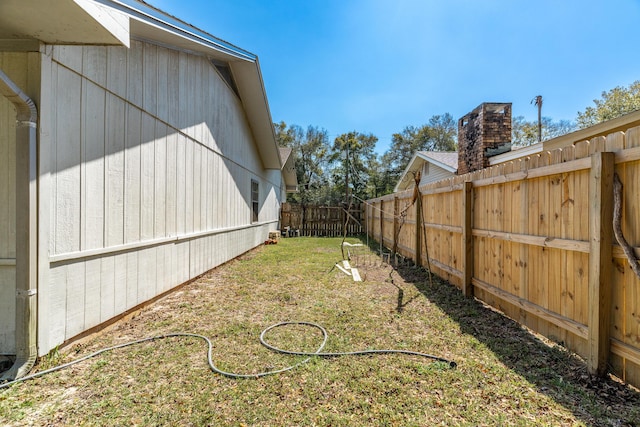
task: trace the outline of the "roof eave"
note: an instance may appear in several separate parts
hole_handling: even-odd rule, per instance
[[[174,36],[173,43],[178,47],[184,47],[184,44],[179,42],[180,38],[187,42],[190,50],[208,54],[221,53],[228,59],[232,58],[250,61],[257,61],[257,56],[247,51],[203,31],[141,1],[135,0],[92,0],[105,4],[130,16],[134,21]],[[132,28],[132,34],[144,37],[139,26]],[[159,33],[151,34],[157,37]]]
[[[26,0],[1,0],[0,5],[0,39],[34,39],[51,44],[77,44],[122,45],[129,46],[130,37],[129,28],[129,16],[101,2],[90,0],[60,0],[56,1]]]
[[[284,164],[282,168],[282,174],[287,191],[288,192],[298,192],[298,184],[295,166],[294,156],[292,156],[290,151],[288,156],[283,160]]]
[[[424,158],[421,156],[419,156],[419,152],[416,152],[401,175],[400,179],[394,188],[394,192],[405,190],[409,185],[409,183],[414,181],[407,181],[407,175],[411,172],[416,172],[422,166],[416,167],[418,168],[414,167],[415,162],[420,158],[424,163]]]
[[[267,98],[260,71],[259,63],[256,57],[255,62],[239,61],[231,62],[230,66],[237,84],[241,100],[245,109],[254,138],[259,152],[263,162],[263,166],[267,169],[281,169],[283,165],[281,160]]]
[[[458,169],[444,163],[430,157],[423,152],[418,151],[414,155],[405,169],[399,181],[394,188],[394,192],[405,190],[410,186],[413,180],[408,180],[407,177],[410,172],[417,172],[425,162],[431,163],[449,172],[456,174]]]

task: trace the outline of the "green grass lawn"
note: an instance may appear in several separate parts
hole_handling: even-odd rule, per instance
[[[340,238],[291,238],[257,249],[205,275],[92,338],[41,360],[36,368],[40,370],[81,357],[98,349],[149,336],[175,332],[197,333],[209,337],[213,344],[212,361],[223,370],[247,374],[283,368],[304,358],[277,354],[266,349],[257,341],[263,328],[282,321],[302,321],[320,323],[329,333],[326,352],[343,352],[368,349],[400,349],[428,353],[457,362],[457,369],[416,356],[385,355],[315,358],[293,371],[257,379],[232,379],[211,372],[207,364],[205,343],[195,338],[170,338],[116,350],[62,370],[0,391],[0,425],[117,425],[344,426],[361,425],[402,426],[463,425],[565,425],[640,426],[640,393],[611,379],[601,380],[590,377],[581,361],[557,346],[551,345],[473,299],[465,299],[456,288],[435,278],[431,286],[424,271],[407,266],[394,269],[360,249],[354,260],[365,280],[359,284],[333,266],[341,259]],[[315,351],[322,338],[317,329],[299,326],[274,329],[267,339],[284,349]]]

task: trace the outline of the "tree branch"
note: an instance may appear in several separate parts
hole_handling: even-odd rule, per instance
[[[613,224],[614,234],[618,242],[622,248],[627,258],[631,268],[638,278],[640,278],[640,264],[638,259],[635,254],[634,250],[626,240],[622,232],[621,226],[622,206],[622,192],[623,186],[617,173],[614,173],[614,201]]]

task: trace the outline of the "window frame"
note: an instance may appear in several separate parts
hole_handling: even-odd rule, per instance
[[[259,221],[260,200],[259,197],[259,183],[256,179],[251,179],[251,224]]]

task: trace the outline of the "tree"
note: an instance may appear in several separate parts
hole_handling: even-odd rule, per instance
[[[515,147],[521,147],[531,145],[538,142],[538,122],[526,121],[523,116],[517,116],[512,119],[512,145]],[[565,120],[554,121],[548,117],[542,117],[541,123],[542,125],[542,141],[560,136],[575,130],[576,125],[572,122]]]
[[[301,129],[298,125],[293,125],[290,127],[283,121],[278,123],[274,123],[274,127],[276,134],[276,140],[280,148],[281,147],[289,147],[293,148],[296,143],[301,139]]]
[[[601,94],[601,99],[597,99],[593,101],[595,105],[588,107],[582,112],[578,112],[576,120],[579,128],[583,128],[616,118],[634,111],[640,110],[640,80],[634,82],[627,87],[616,87]]]
[[[549,118],[543,117],[542,121],[543,129],[543,139],[548,139],[557,137],[572,132],[576,130],[576,123],[569,120],[552,121]]]
[[[346,187],[346,180],[348,175],[349,193],[357,199],[353,203],[359,203],[361,199],[366,200],[371,194],[370,179],[377,174],[378,163],[375,148],[378,138],[371,134],[365,134],[353,131],[339,136],[334,141],[332,149],[331,160],[334,166],[332,173],[333,181],[338,193],[343,195],[340,199],[334,202],[345,201]]]
[[[519,147],[531,145],[537,143],[537,124],[525,120],[524,116],[512,117],[512,147]]]
[[[392,134],[392,141],[391,146],[384,156],[385,163],[392,175],[399,176],[417,151],[426,150],[429,145],[429,135],[426,125],[419,127],[407,126],[399,133]]]
[[[329,154],[328,132],[310,125],[305,132],[299,125],[288,126],[283,121],[274,125],[279,146],[292,148],[292,155],[294,155],[299,192],[291,196],[291,200],[304,205],[318,203],[324,188],[327,184],[325,172]]]
[[[392,193],[396,184],[386,166],[384,154],[380,160],[377,156],[369,161],[369,180],[367,188],[367,193],[369,198],[375,198]]]
[[[457,123],[449,113],[446,113],[442,115],[434,115],[429,119],[428,132],[431,142],[430,147],[425,148],[426,150],[433,151],[457,151]]]
[[[392,143],[390,149],[383,155],[382,162],[385,166],[384,177],[387,192],[391,192],[406,167],[417,151],[455,151],[457,147],[457,123],[449,113],[441,115],[435,115],[430,118],[428,123],[419,127],[407,126],[401,132],[392,135]]]

